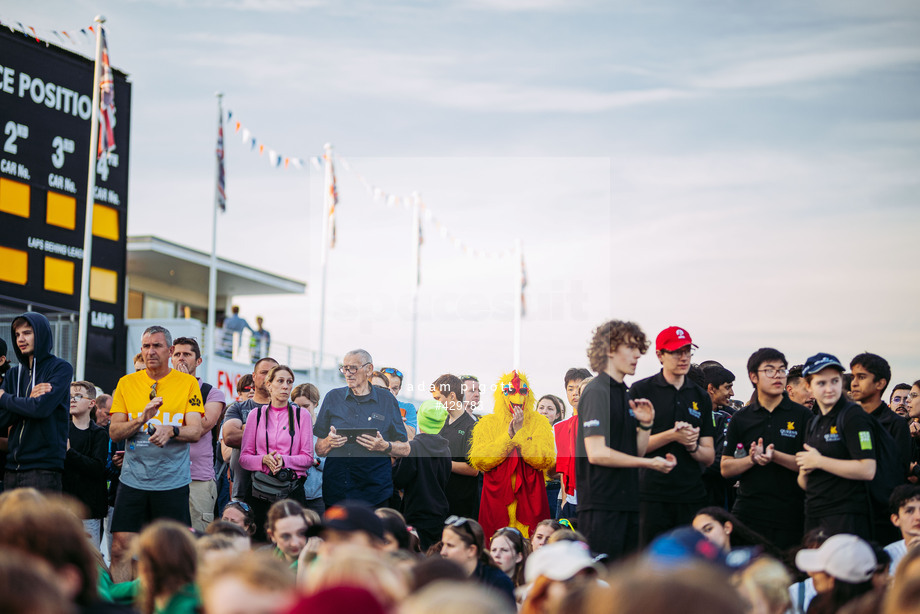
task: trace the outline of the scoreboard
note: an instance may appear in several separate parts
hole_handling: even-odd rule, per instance
[[[12,307],[31,305],[35,311],[78,315],[80,300],[92,107],[94,60],[2,28],[0,32],[0,255],[0,301]],[[131,87],[125,74],[113,68],[115,105],[115,150],[97,159],[92,231],[93,237],[90,283],[90,320],[88,324],[86,378],[109,390],[124,373],[125,333],[125,297],[128,164]]]

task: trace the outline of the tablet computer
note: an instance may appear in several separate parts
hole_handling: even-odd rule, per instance
[[[341,429],[336,429],[336,435],[347,437],[349,443],[355,443],[357,438],[361,435],[368,435],[373,437],[376,436],[377,429],[369,428],[345,428]]]

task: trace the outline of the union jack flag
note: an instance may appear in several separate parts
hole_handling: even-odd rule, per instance
[[[222,213],[226,211],[225,177],[224,158],[224,146],[222,120],[222,113],[219,121],[217,143],[216,153],[217,159],[217,203]]]
[[[326,175],[325,179],[326,187],[325,202],[327,210],[329,229],[330,249],[335,247],[336,240],[335,209],[338,201],[335,174],[331,155],[327,152],[322,156],[326,162]]]
[[[102,66],[102,72],[100,78],[100,126],[97,153],[97,158],[101,158],[103,154],[115,151],[114,131],[115,119],[114,86],[113,73],[110,64],[106,37],[104,28],[101,28],[102,48],[101,54]]]

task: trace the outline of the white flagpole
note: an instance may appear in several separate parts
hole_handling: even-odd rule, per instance
[[[221,160],[219,156],[215,156],[216,171],[215,180],[215,194],[212,218],[212,235],[209,274],[208,297],[208,318],[206,336],[207,357],[206,382],[212,385],[217,385],[215,353],[216,340],[215,335],[216,306],[217,292],[217,256],[216,249],[218,212],[220,200],[220,170]],[[219,128],[222,124],[222,92],[217,92]]]
[[[513,369],[520,369],[521,347],[521,331],[523,311],[523,286],[523,256],[521,240],[516,238],[514,252],[515,256],[514,260],[515,264],[514,272],[515,276],[515,306],[513,330]]]
[[[324,145],[325,154],[324,159],[324,182],[323,213],[323,236],[321,258],[320,314],[319,325],[319,352],[315,368],[316,372],[315,379],[318,380],[324,357],[324,337],[326,297],[326,288],[328,253],[331,236],[329,213],[329,207],[332,206],[331,200],[332,166],[332,146],[329,142]]]
[[[97,15],[93,21],[98,24],[96,31],[96,45],[94,69],[90,145],[89,150],[89,164],[87,184],[83,258],[82,264],[76,364],[75,375],[77,381],[85,379],[88,322],[90,317],[90,300],[89,295],[92,247],[92,230],[95,183],[100,114],[100,92],[102,37],[102,24],[106,21],[104,16]]]
[[[413,237],[413,272],[411,296],[412,304],[412,312],[411,349],[410,375],[416,382],[421,381],[416,370],[417,362],[417,341],[418,319],[419,278],[420,272],[420,247],[419,243],[420,225],[420,203],[421,199],[418,193],[413,193],[413,215],[412,219]]]

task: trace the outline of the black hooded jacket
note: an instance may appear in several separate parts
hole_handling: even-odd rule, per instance
[[[45,316],[32,312],[19,316],[28,320],[34,331],[33,369],[29,368],[28,359],[21,354],[18,345],[14,346],[19,364],[8,372],[0,388],[5,392],[0,397],[0,429],[11,427],[6,465],[6,469],[15,471],[42,470],[63,471],[70,418],[69,411],[70,385],[73,379],[73,367],[67,362],[51,354],[53,343],[50,323]],[[35,398],[29,396],[33,386],[42,383],[51,384],[51,391]],[[11,334],[15,344],[15,332],[11,325]]]
[[[448,441],[439,435],[420,433],[410,442],[410,456],[399,459],[394,466],[393,479],[396,488],[404,489],[404,514],[408,523],[423,526],[430,524],[441,525],[448,514],[448,505],[446,493],[447,483],[451,473],[451,456]]]

